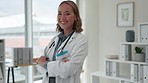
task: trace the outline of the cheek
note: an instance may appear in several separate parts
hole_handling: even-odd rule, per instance
[[[69,21],[74,22],[75,21],[75,17],[71,17],[70,16]]]

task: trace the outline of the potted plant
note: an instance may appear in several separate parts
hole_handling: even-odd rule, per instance
[[[145,60],[145,56],[143,51],[143,47],[135,47],[135,60],[137,61],[144,62]]]
[[[143,52],[143,48],[141,47],[135,47],[136,54],[137,53],[138,53],[142,54]]]

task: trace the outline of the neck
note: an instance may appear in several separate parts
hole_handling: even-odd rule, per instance
[[[73,30],[64,30],[64,36],[66,36],[70,34]]]

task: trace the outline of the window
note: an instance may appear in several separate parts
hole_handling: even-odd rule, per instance
[[[25,11],[24,13],[25,9],[23,8],[29,8],[31,7],[27,6],[29,4],[23,5],[25,4],[25,0],[1,0],[0,5],[0,37],[1,39],[5,39],[5,47],[6,63],[10,63],[12,59],[11,49],[15,47],[25,47],[25,42],[28,40],[25,40]],[[42,55],[43,55],[43,51],[45,47],[50,41],[52,37],[57,33],[55,32],[56,26],[56,21],[57,9],[60,2],[64,0],[32,0],[32,18],[31,17],[30,20],[32,19],[33,27],[33,33],[30,34],[33,34],[33,41],[34,57],[38,57]],[[41,81],[42,77],[41,75],[37,70],[35,65],[33,68],[33,72],[31,73],[26,73],[26,67],[18,67],[14,69],[15,79],[16,82],[26,83],[27,82],[26,78],[28,74],[33,75],[34,83],[37,83],[40,79]],[[11,78],[12,78],[10,74],[10,82],[12,81]],[[7,74],[7,66],[6,68],[6,74]],[[7,79],[7,75],[6,75],[6,79]],[[41,83],[40,81],[39,83]]]
[[[0,37],[1,39],[5,39],[5,51],[6,63],[10,63],[12,59],[11,48],[18,47],[24,47],[25,45],[25,40],[24,31],[25,33],[24,27],[25,23],[24,6],[24,0],[1,0],[0,5]],[[18,82],[24,80],[25,80],[25,73],[23,69],[24,68],[18,67],[14,69],[15,76],[15,80]],[[7,73],[7,69],[8,69],[6,66],[6,75]],[[12,81],[10,78],[10,82]],[[6,77],[7,79],[7,74]]]

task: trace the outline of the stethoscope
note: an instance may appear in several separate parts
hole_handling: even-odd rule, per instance
[[[46,46],[46,48],[44,50],[44,54],[47,58],[47,55],[50,54],[48,53],[52,51],[51,50],[55,45],[55,41],[53,41],[50,46]]]
[[[47,58],[48,56],[48,55],[51,51],[52,49],[55,45],[55,41],[53,41],[50,46],[47,46],[44,51],[44,54]],[[64,49],[70,39],[74,32],[75,31],[73,31],[70,36],[69,36],[67,40],[63,46],[63,47],[57,50],[57,52],[58,54],[63,52]],[[47,60],[49,59],[48,57]]]

